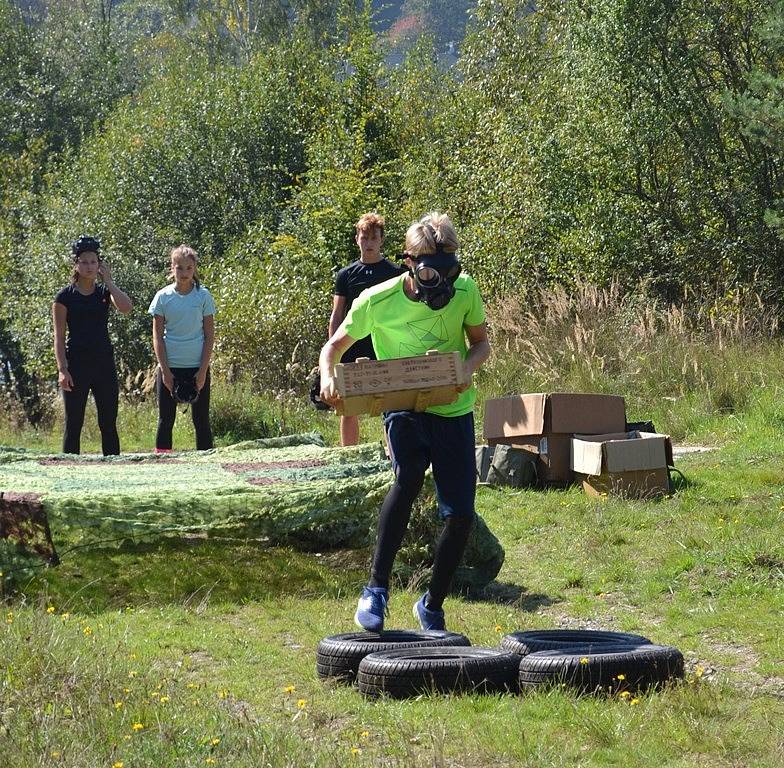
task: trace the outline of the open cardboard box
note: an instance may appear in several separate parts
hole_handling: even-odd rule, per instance
[[[571,440],[570,465],[577,479],[581,480],[584,490],[592,496],[618,495],[630,498],[653,498],[669,493],[669,475],[667,467],[673,463],[671,439],[666,435],[636,431],[595,435],[576,434]]]
[[[620,432],[626,428],[625,403],[623,397],[612,395],[573,393],[529,393],[487,400],[484,407],[483,436],[488,445],[507,444],[537,453],[537,470],[539,478],[547,484],[566,485],[575,479],[570,464],[571,439],[574,433],[586,434]]]

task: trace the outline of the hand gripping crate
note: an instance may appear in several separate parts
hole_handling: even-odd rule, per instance
[[[458,398],[458,388],[464,381],[462,357],[459,352],[441,353],[431,349],[425,355],[379,361],[362,358],[353,363],[339,363],[335,367],[337,389],[341,399],[336,407],[338,413],[349,416],[362,414],[377,415],[385,411],[400,410],[423,411],[430,406],[450,404]]]

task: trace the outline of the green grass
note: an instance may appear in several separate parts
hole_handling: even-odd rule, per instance
[[[577,489],[545,492],[479,489],[478,509],[505,547],[507,559],[496,583],[477,599],[450,598],[445,605],[450,629],[466,633],[475,645],[495,645],[504,632],[530,628],[587,626],[638,632],[681,649],[688,663],[685,683],[642,696],[634,706],[618,698],[578,697],[564,691],[523,696],[425,696],[409,701],[366,701],[353,689],[323,683],[315,673],[315,647],[323,636],[351,630],[357,590],[366,577],[366,552],[307,554],[240,541],[194,540],[72,552],[58,568],[44,571],[5,599],[0,629],[0,766],[113,766],[365,766],[781,766],[784,762],[784,645],[779,618],[784,614],[784,441],[780,433],[784,410],[774,393],[756,391],[741,413],[712,416],[694,438],[722,444],[716,451],[678,460],[687,481],[673,498],[657,502],[589,499]],[[387,627],[407,627],[416,593],[400,583],[393,592]]]

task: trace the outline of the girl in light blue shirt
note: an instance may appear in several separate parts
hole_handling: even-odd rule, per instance
[[[180,245],[171,251],[171,276],[174,282],[158,291],[152,301],[148,311],[153,317],[153,345],[158,365],[156,387],[159,409],[159,417],[156,438],[156,453],[167,453],[172,451],[172,432],[176,416],[176,402],[189,403],[196,434],[196,447],[200,450],[212,449],[213,441],[209,420],[210,380],[210,362],[214,345],[214,326],[215,304],[210,292],[199,282],[197,271],[197,253],[186,245]]]

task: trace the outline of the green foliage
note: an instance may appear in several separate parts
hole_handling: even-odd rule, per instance
[[[650,296],[679,301],[686,288],[730,297],[750,286],[778,301],[784,274],[781,83],[784,31],[779,1],[746,0],[619,5],[608,0],[546,0],[534,7],[522,0],[482,0],[476,7],[457,67],[445,72],[432,55],[439,41],[424,35],[397,69],[387,69],[369,5],[296,3],[297,23],[279,4],[133,1],[117,7],[104,3],[62,21],[63,52],[52,43],[64,6],[45,2],[47,12],[31,23],[4,0],[0,12],[10,31],[0,43],[0,84],[10,97],[0,108],[0,278],[8,288],[1,315],[4,360],[14,357],[15,378],[52,376],[49,300],[67,277],[66,244],[82,230],[101,236],[119,284],[136,300],[136,313],[113,324],[123,377],[149,365],[151,354],[146,304],[165,280],[167,252],[181,241],[199,248],[206,285],[216,293],[218,362],[235,376],[247,372],[258,387],[285,390],[296,386],[292,366],[310,367],[326,335],[334,271],[356,257],[352,223],[367,209],[387,216],[387,254],[396,253],[408,222],[435,208],[448,210],[458,227],[463,261],[489,299],[526,291],[532,285],[618,284],[626,293],[646,279]],[[458,22],[460,3],[423,2],[406,3],[444,35]],[[99,40],[71,71],[64,67],[75,40]]]
[[[155,291],[166,282],[169,249],[183,241],[199,249],[209,269],[210,258],[219,262],[229,243],[243,233],[249,220],[274,228],[278,214],[276,210],[294,173],[301,171],[304,115],[298,98],[297,75],[273,57],[241,70],[227,69],[211,72],[176,74],[149,87],[135,102],[126,102],[118,109],[108,130],[92,138],[52,185],[43,200],[42,225],[26,246],[30,267],[16,311],[16,328],[28,356],[40,372],[51,370],[50,338],[39,330],[48,327],[48,298],[68,279],[67,244],[77,232],[86,231],[101,236],[105,257],[113,264],[118,284],[128,291],[137,307],[131,319],[114,324],[120,364],[134,370],[150,361],[150,325],[145,310]]]

